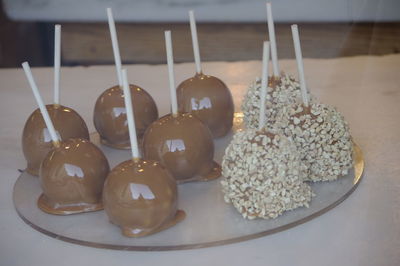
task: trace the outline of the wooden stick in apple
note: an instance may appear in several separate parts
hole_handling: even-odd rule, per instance
[[[174,66],[173,55],[172,44],[171,35],[171,31],[165,31],[165,38],[167,57],[168,70],[169,78],[169,84],[170,92],[171,106],[172,114],[175,118],[178,115],[177,100],[176,90],[175,85]]]
[[[305,79],[304,68],[301,48],[298,27],[295,23],[291,27],[294,46],[299,77],[301,92],[304,105],[304,106],[308,107],[309,105],[309,100]]]
[[[127,70],[123,68],[122,72],[123,86],[124,98],[127,116],[129,132],[130,140],[131,145],[132,157],[134,161],[138,161],[141,158],[139,153],[137,137],[135,123],[134,115],[132,106],[131,95],[128,80],[127,74]]]
[[[196,69],[197,74],[201,74],[202,72],[200,54],[198,40],[197,33],[197,29],[195,19],[194,12],[195,11],[191,10],[189,12],[190,21],[190,25],[192,41],[194,56],[195,61]]]
[[[54,104],[58,105],[60,102],[60,88],[59,90],[60,84],[60,71],[61,43],[61,25],[56,24],[58,25],[55,25],[54,48]]]
[[[263,44],[263,49],[262,70],[262,78],[261,82],[260,101],[259,126],[258,129],[261,130],[265,127],[265,122],[266,102],[265,104],[266,99],[268,79],[269,66],[270,48],[270,43],[266,40]]]
[[[272,62],[273,70],[273,74],[276,78],[280,76],[279,69],[279,65],[278,61],[277,50],[275,34],[274,24],[273,20],[271,3],[269,2],[268,1],[266,5],[267,9],[267,16],[268,28],[271,51]]]
[[[47,111],[46,107],[43,102],[42,98],[36,84],[29,66],[28,62],[23,62],[22,65],[30,86],[33,92],[35,98],[42,114],[46,125],[48,129],[54,146],[57,147],[60,145],[60,140],[57,134],[53,124]]]
[[[122,87],[123,83],[122,79],[121,66],[121,60],[119,48],[117,35],[116,31],[115,24],[111,8],[107,8],[108,23],[110,32],[113,50],[114,57],[117,74],[118,82],[119,86]]]

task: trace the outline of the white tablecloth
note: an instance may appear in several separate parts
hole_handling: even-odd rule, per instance
[[[8,266],[15,265],[108,265],[256,265],[400,265],[400,106],[400,54],[380,57],[357,57],[326,60],[305,60],[306,76],[310,90],[322,101],[336,106],[346,117],[351,127],[352,135],[364,152],[366,164],[364,179],[354,193],[340,205],[318,218],[289,230],[254,240],[223,246],[193,250],[156,252],[133,252],[98,249],[76,245],[51,238],[36,231],[22,221],[15,212],[12,200],[13,185],[20,173],[16,170],[26,167],[20,142],[23,126],[28,116],[36,106],[22,69],[0,69],[0,249],[0,265]],[[113,66],[85,67],[63,68],[61,73],[62,103],[75,109],[81,114],[93,132],[92,113],[96,99],[101,92],[117,82]],[[260,62],[250,61],[232,63],[218,62],[204,63],[205,73],[212,74],[224,80],[233,92],[237,111],[247,85],[260,73]],[[133,65],[127,67],[131,82],[142,86],[155,98],[161,114],[167,113],[169,106],[167,74],[166,66]],[[53,75],[51,68],[34,68],[33,73],[46,102],[51,102]],[[176,78],[178,82],[194,73],[194,64],[181,64],[176,66]],[[281,61],[281,68],[290,73],[296,73],[294,60]]]

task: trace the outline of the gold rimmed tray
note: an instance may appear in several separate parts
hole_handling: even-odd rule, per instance
[[[41,192],[38,178],[23,172],[16,182],[14,187],[13,198],[15,207],[19,215],[24,221],[35,229],[47,235],[64,241],[87,246],[110,249],[146,251],[173,250],[201,248],[238,242],[256,238],[282,231],[306,222],[330,210],[346,199],[357,187],[362,177],[364,166],[364,161],[361,149],[354,143],[354,167],[348,175],[332,182],[319,182],[310,184],[316,195],[312,200],[309,208],[300,208],[286,213],[274,220],[263,220],[259,219],[250,221],[243,219],[233,206],[224,202],[219,179],[208,182],[188,183],[179,185],[179,208],[184,210],[187,215],[186,219],[177,225],[169,229],[147,237],[134,239],[125,237],[121,234],[119,228],[110,223],[104,211],[66,216],[60,216],[48,214],[41,211],[36,204]],[[225,149],[231,139],[234,131],[241,130],[243,117],[236,113],[233,132],[229,136],[215,140],[215,160],[220,163]],[[110,162],[111,167],[129,158],[131,153],[127,150],[116,150],[105,146],[101,146]],[[93,143],[100,145],[98,134],[91,134]]]

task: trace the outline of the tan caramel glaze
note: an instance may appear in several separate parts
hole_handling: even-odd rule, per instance
[[[177,210],[177,185],[175,180],[167,169],[158,162],[154,161],[139,160],[129,160],[122,162],[113,169],[108,176],[104,185],[103,196],[103,201],[105,210],[111,222],[117,225],[121,228],[123,235],[130,237],[139,237],[149,235],[165,229],[172,226],[181,221],[185,218],[185,212]]]
[[[111,147],[121,149],[126,149],[130,148],[129,134],[128,129],[125,105],[123,96],[123,92],[118,85],[106,90],[100,95],[96,102],[94,110],[94,125],[100,136],[102,143]],[[130,88],[132,99],[136,129],[138,138],[141,139],[145,131],[150,124],[158,118],[158,112],[157,107],[152,97],[143,89],[135,85],[130,84]]]
[[[102,192],[105,179],[109,172],[109,165],[107,160],[103,153],[99,148],[89,141],[84,139],[69,139],[69,140],[61,142],[59,147],[52,150],[44,159],[41,166],[39,178],[43,194],[39,199],[38,204],[39,208],[48,213],[66,215],[71,214],[98,210],[102,209]]]
[[[192,114],[188,113],[179,113],[176,117],[170,114],[163,117],[154,122],[146,131],[143,140],[143,151],[145,159],[159,161],[168,168],[168,169],[179,183],[193,181],[206,181],[221,177],[221,167],[217,163],[213,161],[214,151],[214,143],[209,129],[196,117]]]
[[[29,117],[24,127],[22,137],[22,146],[24,155],[27,161],[27,166],[26,171],[32,175],[38,176],[41,162],[47,154],[53,147],[51,139],[41,113],[39,109],[36,109]],[[50,117],[58,134],[62,140],[66,140],[70,138],[81,138],[89,140],[89,134],[88,129],[84,121],[77,112],[70,108],[60,105],[46,105]]]
[[[281,85],[281,77],[274,76],[270,76],[268,79],[268,87],[272,88],[274,90],[276,87]]]
[[[232,96],[228,87],[219,79],[213,76],[201,74],[196,74],[196,75],[182,82],[177,89],[177,96],[179,111],[182,112],[190,112],[195,115],[209,127],[214,138],[222,137],[228,133],[232,127],[233,120],[234,106]]]

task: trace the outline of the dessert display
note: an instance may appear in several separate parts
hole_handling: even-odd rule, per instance
[[[70,138],[78,138],[89,139],[89,134],[88,129],[84,121],[77,112],[70,108],[60,104],[59,94],[60,52],[60,44],[61,26],[56,24],[55,29],[55,46],[54,85],[54,104],[45,105],[50,117],[53,122],[58,135],[62,140],[66,140]],[[40,165],[46,155],[53,147],[50,136],[39,109],[36,109],[29,117],[25,124],[22,135],[22,147],[25,158],[27,162],[27,166],[26,170],[30,175],[38,176]]]
[[[296,147],[288,138],[274,131],[265,129],[265,97],[268,78],[269,43],[264,41],[263,58],[263,65],[261,95],[259,103],[259,129],[247,129],[236,133],[226,149],[222,164],[223,175],[225,179],[221,182],[225,201],[232,204],[245,218],[252,219],[259,218],[268,219],[277,217],[286,211],[301,207],[308,207],[313,194],[309,185],[303,182],[306,178],[306,168]]]
[[[196,75],[175,86],[171,32],[166,30],[165,35],[171,106],[171,113],[159,118],[156,104],[150,95],[140,87],[128,83],[127,70],[122,68],[113,16],[109,8],[107,12],[119,84],[103,92],[96,101],[93,118],[98,134],[91,134],[91,143],[85,122],[75,111],[59,104],[60,26],[56,25],[54,88],[54,104],[44,105],[27,62],[22,65],[39,107],[27,121],[23,134],[23,150],[28,162],[27,172],[22,174],[15,184],[13,198],[18,215],[42,232],[63,240],[93,246],[129,250],[165,250],[215,245],[241,241],[287,229],[324,213],[346,198],[360,182],[364,165],[361,151],[352,141],[348,125],[343,116],[333,107],[316,101],[307,90],[297,25],[291,25],[298,71],[298,82],[290,75],[279,73],[276,44],[270,3],[267,3],[268,25],[270,41],[263,44],[262,75],[249,88],[242,104],[244,114],[235,113],[231,93],[225,84],[217,78],[202,74],[196,28],[193,11],[189,11],[196,70]],[[186,185],[178,189],[178,183],[215,180],[222,175],[224,180]],[[102,210],[106,213],[101,212],[64,218],[47,214],[66,215]],[[100,144],[120,149],[131,149],[132,155],[105,147]],[[268,76],[269,57],[271,53],[273,74]],[[65,230],[72,220],[78,230]],[[111,171],[107,158],[113,163],[120,162]],[[338,182],[314,183],[318,181],[332,181],[345,176]],[[159,237],[140,238],[162,232]],[[39,175],[39,179],[31,178],[28,173]],[[135,237],[134,242],[127,242],[127,237]]]
[[[106,158],[99,148],[86,139],[78,138],[72,138],[65,140],[61,140],[57,134],[48,112],[43,103],[27,62],[24,62],[23,67],[49,132],[53,147],[47,154],[41,164],[39,177],[41,186],[43,193],[38,200],[38,207],[43,211],[52,214],[66,215],[84,212],[95,211],[102,209],[101,197],[104,181],[109,171],[109,166]]]
[[[185,214],[182,210],[177,210],[177,183],[167,168],[157,161],[151,160],[145,160],[140,157],[138,147],[135,126],[135,121],[131,105],[132,101],[128,84],[126,70],[123,70],[124,92],[125,102],[127,111],[132,151],[132,159],[122,162],[113,169],[108,176],[104,185],[103,198],[105,210],[111,222],[120,227],[123,235],[130,237],[139,237],[149,235],[168,228],[176,224],[185,218]]]
[[[300,102],[302,98],[299,82],[291,75],[279,72],[279,64],[278,60],[274,24],[272,14],[272,10],[271,3],[267,3],[267,20],[271,51],[273,74],[269,79],[269,85],[267,89],[266,100],[266,126],[268,127],[274,125],[277,121],[277,115],[282,109],[288,105]],[[247,128],[258,128],[259,108],[261,81],[258,77],[256,80],[250,84],[241,105],[241,109],[244,114],[244,121]]]
[[[172,47],[170,32],[165,32],[166,40],[167,56],[170,84],[170,89],[172,113],[165,116],[152,123],[146,131],[143,140],[143,152],[146,159],[159,161],[168,168],[178,182],[184,182],[200,180],[209,180],[214,179],[220,176],[220,167],[217,163],[213,161],[214,151],[214,145],[210,130],[196,117],[192,114],[178,112],[174,81]]]
[[[104,91],[98,98],[95,105],[93,119],[95,127],[100,136],[102,143],[113,148],[124,149],[129,148],[129,137],[127,121],[122,89],[121,66],[121,61],[114,20],[111,9],[108,7],[107,12],[109,25],[118,79],[119,84]],[[133,97],[132,104],[135,110],[135,115],[138,137],[141,139],[147,127],[158,118],[158,112],[156,104],[150,94],[137,85],[129,84],[130,90]]]
[[[213,76],[203,74],[201,66],[199,49],[197,35],[196,25],[193,11],[189,11],[193,47],[196,67],[196,74],[182,82],[177,89],[177,95],[179,112],[187,112],[193,114],[208,126],[214,138],[225,136],[232,128],[234,108],[232,97],[229,89],[223,81]]]

